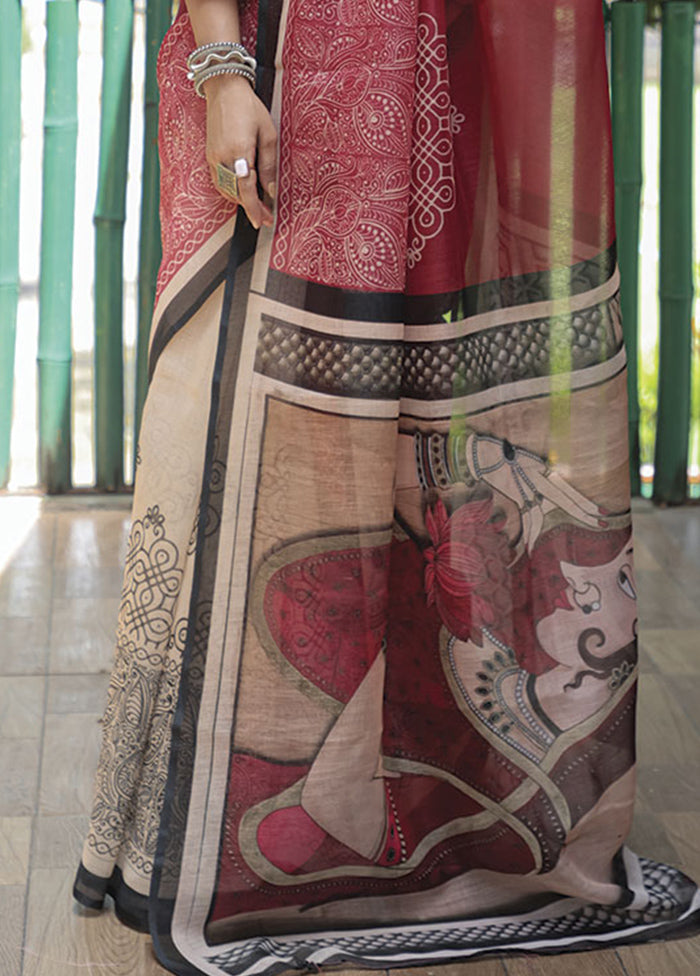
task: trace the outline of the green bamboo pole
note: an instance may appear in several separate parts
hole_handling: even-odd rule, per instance
[[[2,108],[0,112],[0,487],[5,487],[9,479],[16,325],[19,288],[19,189],[20,167],[21,117],[21,7],[19,0],[2,0],[2,29],[0,33],[0,91],[2,95]]]
[[[146,21],[146,62],[144,104],[144,142],[142,172],[142,191],[139,254],[138,308],[138,328],[136,374],[136,391],[134,421],[134,439],[136,444],[147,386],[147,363],[148,343],[158,269],[161,258],[161,246],[159,212],[158,108],[158,89],[156,75],[157,54],[164,35],[170,24],[171,14],[171,0],[152,0],[147,4]]]
[[[640,412],[638,388],[638,324],[639,242],[642,175],[643,58],[646,3],[638,0],[619,0],[611,6],[612,31],[611,70],[613,145],[615,168],[616,220],[618,243],[618,256],[621,278],[621,307],[628,362],[628,406],[630,445],[630,478],[632,495],[639,495],[641,490],[639,429],[640,425]]]
[[[123,290],[123,248],[130,111],[130,89],[132,54],[133,7],[131,0],[104,0],[102,101],[98,187],[95,215],[95,410],[96,486],[103,490],[116,490],[123,485],[123,361],[122,338]]]
[[[39,479],[50,493],[65,492],[71,486],[71,370],[72,364],[71,321],[72,270],[77,134],[78,125],[77,104],[78,13],[77,0],[48,0],[46,7],[46,81],[45,93],[42,222],[39,303],[38,381],[39,389]]]
[[[662,7],[661,130],[660,165],[660,326],[658,404],[653,498],[657,502],[675,504],[683,502],[687,494],[687,471],[691,386],[692,304],[693,296],[692,271],[692,157],[694,0],[669,0]]]

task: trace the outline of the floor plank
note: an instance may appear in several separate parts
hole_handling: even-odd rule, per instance
[[[700,641],[697,629],[649,629],[642,630],[641,637],[641,644],[646,655],[652,659],[661,673],[668,675],[700,675],[700,654],[698,648]]]
[[[25,883],[14,886],[0,886],[0,972],[5,976],[20,976],[22,959],[22,938],[25,898]]]
[[[633,519],[636,537],[640,538],[663,571],[663,575],[671,584],[676,586],[691,602],[695,602],[700,591],[700,570],[695,559],[688,556],[675,538],[663,511],[651,509],[633,512]],[[697,519],[697,510],[683,508],[682,513],[687,526]],[[640,598],[640,608],[643,602]]]
[[[700,571],[700,519],[696,510],[693,518],[690,509],[682,507],[669,507],[669,508],[655,512],[655,520],[662,529],[665,535],[673,539],[684,558],[689,559]]]
[[[76,871],[79,862],[87,830],[89,818],[87,814],[40,816],[35,819],[32,864],[33,868],[64,868]]]
[[[674,762],[655,764],[640,763],[638,771],[638,785],[640,793],[651,810],[657,813],[670,812],[700,811],[700,755],[697,761],[685,764]]]
[[[402,969],[398,968],[393,968],[388,971],[390,976],[415,976],[419,973],[423,976],[461,976],[466,973],[470,976],[504,976],[505,972],[504,962],[500,959],[490,958],[467,960],[463,962],[419,969],[413,968]],[[349,970],[347,976],[351,976]],[[357,969],[354,974],[357,976]]]
[[[650,805],[645,793],[640,789],[636,800],[633,825],[627,841],[628,846],[637,853],[654,860],[675,866],[679,866],[681,862],[679,855],[668,836],[664,823],[659,814]]]
[[[687,718],[693,725],[696,732],[700,733],[700,712],[699,708],[700,698],[700,673],[696,674],[670,675],[666,677],[667,686],[675,699],[684,711]]]
[[[57,599],[53,601],[53,616],[49,655],[49,670],[50,674],[65,673],[86,673],[109,672],[112,666],[118,606],[118,598],[84,598],[80,599]]]
[[[0,617],[0,632],[2,636],[0,643],[0,675],[32,675],[44,673],[49,634],[49,604],[36,608],[37,617]]]
[[[119,923],[111,910],[107,910],[99,914],[83,912],[72,899],[73,872],[63,869],[42,869],[31,871],[28,898],[26,944],[23,976],[56,976],[76,972],[90,973],[90,976],[160,976],[166,972],[153,958],[149,937],[134,932]]]
[[[639,614],[640,624],[643,628],[666,629],[675,629],[700,627],[700,608],[697,601],[693,601],[686,591],[666,573],[662,572],[640,570],[635,573],[639,605]]]
[[[56,567],[121,567],[125,555],[130,521],[128,514],[121,511],[98,511],[88,512],[62,512],[57,515],[56,543],[54,560]]]
[[[684,812],[668,812],[660,815],[660,819],[671,842],[678,852],[683,871],[697,880],[700,879],[700,813],[697,808]]]
[[[51,598],[52,574],[50,565],[43,564],[38,566],[6,566],[0,575],[0,616],[15,617],[33,617],[37,612],[41,615]]]
[[[2,770],[2,787],[0,791],[0,816],[9,817],[18,817],[30,815],[34,812],[37,788],[37,779],[40,750],[40,742],[38,738],[24,739],[0,739],[0,770]]]
[[[640,533],[636,532],[634,540],[634,565],[636,570],[662,571],[662,567],[656,559],[647,545],[640,536]]]
[[[7,739],[22,738],[36,738],[40,736],[44,706],[45,683],[46,679],[42,676],[2,676],[0,680],[0,737]]]
[[[663,765],[670,760],[682,765],[697,763],[700,758],[700,735],[688,721],[680,705],[662,676],[645,674],[639,684],[639,716],[637,726],[638,752],[640,761],[650,765]]]
[[[58,599],[105,598],[119,598],[123,579],[123,572],[121,566],[88,566],[84,565],[63,567],[55,573],[54,598]]]
[[[25,884],[29,866],[29,859],[31,839],[32,819],[28,817],[0,818],[0,885],[8,885],[13,886]]]
[[[629,976],[696,976],[700,971],[700,939],[694,938],[665,943],[648,944],[639,946],[624,947],[619,950],[620,957]]]
[[[39,813],[43,816],[51,815],[82,814],[90,811],[93,797],[93,779],[99,753],[100,739],[99,715],[87,714],[63,715],[47,714],[46,719],[39,804]]]
[[[579,976],[583,973],[595,974],[595,976],[627,976],[615,950],[606,949],[571,953],[551,957],[533,956],[525,956],[506,959],[506,971],[509,976]]]
[[[109,681],[109,676],[106,672],[97,674],[73,674],[51,675],[48,679],[48,695],[46,709],[48,713],[62,714],[91,713],[102,713],[104,709]]]
[[[39,506],[38,520],[27,530],[21,544],[11,555],[9,562],[12,566],[33,566],[50,565],[52,561],[56,526],[56,517],[41,510],[42,506]]]

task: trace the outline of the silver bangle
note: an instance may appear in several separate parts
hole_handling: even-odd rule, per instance
[[[213,42],[196,48],[187,58],[187,68],[194,72],[209,66],[214,62],[225,63],[229,61],[236,61],[249,65],[254,71],[257,65],[256,60],[241,43],[233,42]]]
[[[223,59],[219,59],[213,62],[208,62],[201,66],[195,66],[188,71],[187,75],[188,79],[194,83],[196,87],[203,76],[208,74],[213,70],[229,66],[243,69],[251,74],[254,79],[256,68],[256,63],[250,64],[236,57],[230,57]]]
[[[187,77],[192,77],[199,71],[204,70],[210,67],[222,65],[228,63],[236,63],[245,65],[250,67],[254,72],[257,66],[256,60],[250,56],[243,55],[241,52],[235,51],[221,52],[213,51],[208,53],[199,61],[188,62],[189,72]]]
[[[239,42],[224,41],[220,42],[211,42],[200,46],[191,52],[187,59],[188,64],[202,54],[215,49],[224,50],[238,50],[247,56],[250,56],[246,48]]]
[[[197,73],[194,78],[194,86],[196,94],[201,98],[207,97],[201,89],[204,83],[211,78],[224,74],[233,74],[240,75],[245,78],[250,83],[251,87],[255,88],[255,75],[250,67],[240,64],[236,65],[232,64],[228,64],[220,66],[209,68]]]

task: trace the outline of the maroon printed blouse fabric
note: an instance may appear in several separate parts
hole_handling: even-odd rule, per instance
[[[237,974],[344,964],[383,969],[524,947],[545,951],[663,936],[694,917],[700,907],[696,885],[676,870],[639,857],[624,846],[633,804],[637,625],[627,469],[625,357],[619,312],[604,34],[600,0],[263,0],[242,8],[245,38],[260,60],[259,85],[281,133],[275,229],[257,234],[212,188],[204,154],[204,107],[186,79],[185,58],[195,44],[184,4],[160,54],[163,256],[152,333],[152,379],[141,435],[133,522],[93,814],[75,896],[94,907],[111,891],[123,920],[151,930],[161,962],[180,973]]]

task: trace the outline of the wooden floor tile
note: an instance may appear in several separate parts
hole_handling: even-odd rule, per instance
[[[635,805],[633,825],[626,844],[638,854],[656,861],[676,866],[682,864],[679,855],[669,838],[660,814],[652,809],[642,789],[640,787]]]
[[[133,495],[129,492],[121,492],[105,494],[77,494],[44,496],[42,511],[53,514],[64,515],[70,515],[76,518],[90,515],[112,517],[121,512],[125,518],[131,510]]]
[[[467,960],[459,963],[421,968],[393,968],[388,971],[390,976],[441,976],[504,976],[505,970],[503,960],[494,958],[485,958],[481,959]],[[346,976],[350,976],[350,969]],[[357,969],[353,976],[357,976]]]
[[[22,945],[25,893],[25,883],[15,886],[0,886],[0,973],[4,976],[20,976],[22,960]]]
[[[28,871],[32,828],[32,817],[0,818],[0,885],[25,885]]]
[[[122,511],[108,512],[59,513],[58,517],[54,560],[57,567],[118,567],[122,565],[125,556],[130,520],[129,514]]]
[[[50,564],[52,544],[52,527],[42,518],[43,504],[40,496],[24,496],[3,494],[0,498],[0,568],[11,564],[16,566],[20,564],[25,551],[31,556],[33,545],[41,538],[47,542],[46,551],[40,554],[47,557]],[[28,563],[33,564],[44,562],[43,558],[35,559],[30,558]]]
[[[28,617],[45,615],[51,597],[52,581],[52,573],[50,565],[30,566],[10,566],[4,568],[0,574],[0,617]]]
[[[655,558],[647,545],[641,537],[641,532],[635,531],[634,546],[634,566],[636,571],[644,570],[653,571],[660,571],[661,567],[659,563]]]
[[[683,764],[671,761],[659,764],[640,763],[638,770],[638,783],[639,791],[651,810],[657,813],[674,812],[700,811],[700,754],[694,763]]]
[[[34,811],[37,791],[37,782],[40,748],[40,740],[32,738],[30,739],[0,739],[0,769],[2,773],[2,787],[0,791],[0,817],[19,817],[31,815]]]
[[[695,559],[689,557],[670,532],[666,528],[663,517],[663,512],[657,510],[647,515],[633,517],[636,538],[640,538],[661,568],[663,578],[679,589],[691,602],[695,602],[700,591],[700,569]],[[683,513],[687,524],[697,518],[697,510],[692,511],[685,509]]]
[[[385,970],[362,970],[362,976],[383,976],[388,972],[396,973],[398,970],[393,970],[389,971]],[[359,976],[357,969],[337,970],[333,969],[333,976]],[[419,973],[425,973],[425,970],[419,970]],[[411,976],[415,976],[416,971],[414,970]]]
[[[682,708],[661,676],[646,674],[639,681],[639,709],[637,727],[638,755],[639,761],[647,765],[662,765],[670,759],[679,764],[695,764],[700,762],[700,735],[688,721]]]
[[[70,973],[84,973],[93,976],[161,976],[166,972],[153,957],[149,937],[132,931],[119,923],[111,911],[85,914],[71,898],[74,871],[62,869],[36,869],[31,872],[27,912],[26,946],[23,976],[66,976]]]
[[[23,674],[29,675],[43,674],[45,667],[45,659],[48,646],[49,630],[49,604],[43,608],[44,613],[39,612],[36,617],[0,617],[0,675]]]
[[[64,816],[40,816],[35,819],[32,858],[32,866],[36,868],[64,868],[77,870],[88,826],[88,814]]]
[[[39,803],[39,813],[43,816],[87,813],[91,809],[93,793],[93,779],[99,752],[101,733],[99,722],[101,716],[87,714],[63,715],[47,714],[46,718]]]
[[[628,976],[697,976],[700,971],[700,938],[696,937],[671,942],[624,947],[618,951]]]
[[[670,840],[678,851],[679,857],[679,865],[684,872],[700,883],[700,810],[696,808],[686,812],[669,812],[660,815],[660,819]]]
[[[12,555],[9,563],[13,566],[48,566],[52,565],[56,522],[55,517],[44,512],[24,536],[21,543]]]
[[[691,561],[700,569],[700,511],[681,507],[660,510],[655,513],[655,520],[667,537],[672,538],[676,544],[683,557]]]
[[[635,573],[637,588],[640,624],[642,628],[668,629],[700,628],[700,607],[697,601],[693,601],[680,585],[664,572],[651,572],[642,570]]]
[[[118,606],[118,599],[98,598],[87,598],[71,600],[54,599],[49,652],[49,670],[50,674],[63,673],[87,673],[110,672],[112,667]]]
[[[47,712],[59,714],[94,713],[102,713],[105,706],[107,690],[109,682],[109,674],[105,673],[97,674],[62,674],[49,676],[48,681]]]
[[[652,659],[660,672],[664,674],[700,675],[700,633],[698,629],[647,629],[642,630],[640,642],[646,655]]]
[[[647,652],[644,636],[645,632],[641,631],[639,636],[638,647],[638,665],[640,674],[653,673],[659,673],[659,669],[654,658]]]
[[[71,566],[57,567],[55,576],[54,597],[58,599],[69,599],[91,597],[97,597],[118,598],[121,591],[123,576],[122,568],[118,566]]]
[[[0,680],[0,737],[8,739],[17,738],[38,738],[41,734],[41,729],[44,706],[45,678],[41,676],[2,676]]]
[[[509,976],[580,976],[587,973],[597,976],[627,976],[615,950],[609,949],[570,953],[554,956],[525,956],[506,959],[506,971]]]
[[[671,675],[666,677],[667,686],[676,701],[684,711],[686,716],[695,727],[696,731],[700,734],[700,673],[695,674]],[[700,654],[700,648],[697,653]]]

